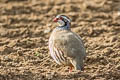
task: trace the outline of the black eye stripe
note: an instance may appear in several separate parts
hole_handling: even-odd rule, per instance
[[[57,20],[64,20],[61,18],[57,18]]]

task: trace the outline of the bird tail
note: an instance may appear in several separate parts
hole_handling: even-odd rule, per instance
[[[75,68],[75,70],[79,70],[83,71],[84,69],[83,59],[81,58],[82,59],[78,58],[75,58],[75,59],[71,61],[71,62]]]

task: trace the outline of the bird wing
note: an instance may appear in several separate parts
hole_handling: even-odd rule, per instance
[[[81,58],[85,58],[86,54],[86,52],[82,41],[80,37],[75,33],[71,31],[65,30],[61,30],[63,31],[60,31],[56,33],[54,33],[54,47],[55,45],[58,50],[60,49],[63,53],[65,56],[72,58],[80,57]]]

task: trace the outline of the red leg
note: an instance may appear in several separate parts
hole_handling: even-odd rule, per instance
[[[69,73],[72,72],[73,66],[69,66]]]

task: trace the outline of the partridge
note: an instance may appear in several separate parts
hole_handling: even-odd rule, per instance
[[[71,25],[71,21],[67,16],[63,15],[57,15],[54,19],[53,21],[58,23],[60,25],[54,29],[51,34],[49,40],[49,48],[51,56],[55,61],[57,63],[61,65],[69,66],[69,72],[71,72],[73,68],[76,70],[83,70],[84,66],[84,60],[86,56],[86,51],[84,47],[84,45],[80,36],[73,32],[72,32],[70,27]]]

